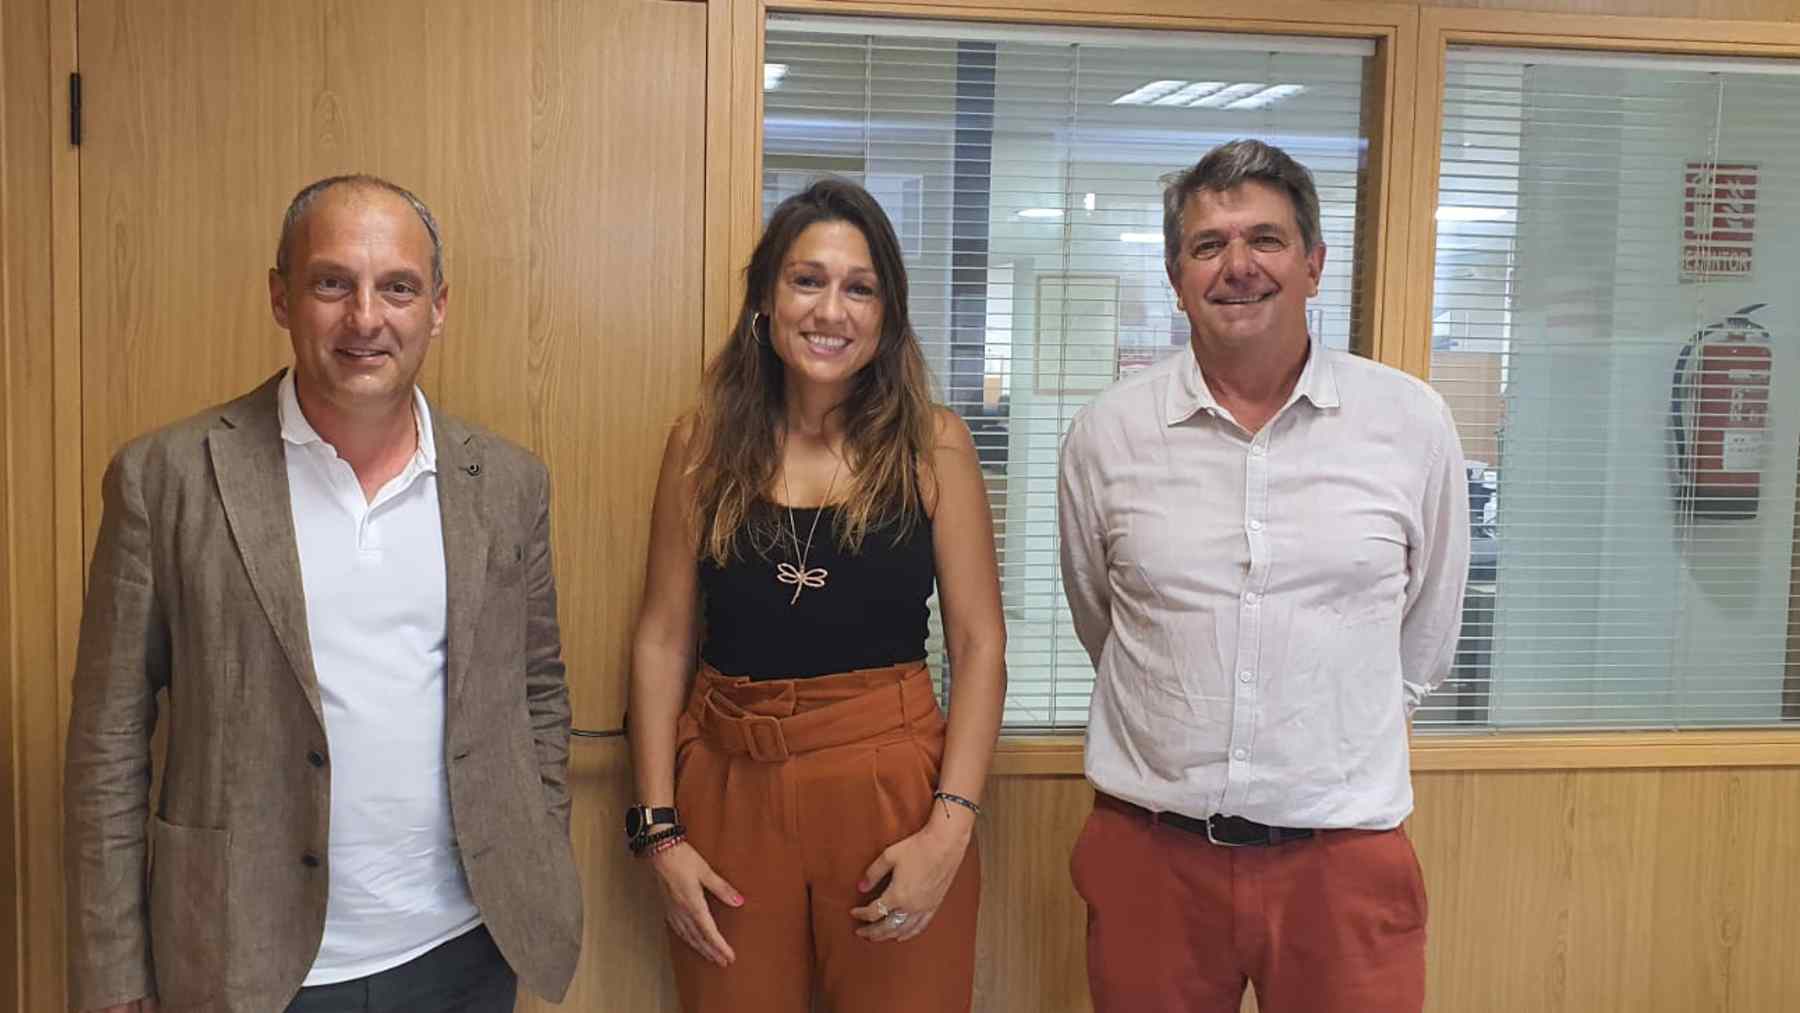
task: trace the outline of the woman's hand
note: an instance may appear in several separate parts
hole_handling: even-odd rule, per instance
[[[735,959],[735,953],[719,931],[705,895],[709,892],[723,903],[735,908],[743,905],[745,898],[713,870],[696,849],[685,841],[652,856],[647,860],[652,867],[663,896],[666,919],[677,935],[693,949],[720,967],[729,966]]]
[[[961,867],[973,830],[973,814],[954,806],[934,806],[925,828],[888,847],[866,870],[858,889],[867,892],[888,877],[886,889],[870,904],[852,909],[851,915],[867,924],[856,933],[868,941],[907,941],[919,935],[930,924]],[[898,923],[890,916],[896,913],[905,915]]]

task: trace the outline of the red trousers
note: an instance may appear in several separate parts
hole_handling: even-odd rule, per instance
[[[970,1009],[980,872],[973,843],[933,922],[916,938],[903,942],[868,942],[853,934],[864,925],[849,913],[881,893],[856,889],[862,874],[886,847],[920,830],[930,817],[945,738],[945,724],[923,662],[806,679],[749,682],[702,667],[677,731],[676,800],[693,846],[746,900],[740,909],[711,903],[720,931],[737,955],[732,966],[719,969],[670,933],[676,981],[686,1012],[808,1013],[815,993],[833,1013],[951,1013]]]
[[[1151,821],[1145,812],[1101,794],[1075,846],[1070,865],[1076,888],[1088,905],[1088,972],[1096,1013],[1238,1013],[1246,982],[1254,983],[1260,1013],[1418,1013],[1424,1004],[1426,898],[1417,859],[1404,831],[1322,831],[1314,837],[1275,845],[1230,848],[1213,844],[1203,835]]]

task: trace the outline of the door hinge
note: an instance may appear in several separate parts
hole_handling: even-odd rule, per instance
[[[82,142],[82,81],[80,73],[70,73],[69,78],[69,123],[70,141],[72,145],[79,146]]]

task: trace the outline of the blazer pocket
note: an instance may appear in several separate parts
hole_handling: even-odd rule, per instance
[[[152,954],[158,991],[164,1007],[202,1003],[223,989],[226,945],[227,862],[229,834],[227,830],[194,828],[171,824],[158,817],[153,822],[150,901]]]
[[[520,581],[524,568],[524,547],[518,543],[495,543],[490,549],[488,559],[488,576],[490,584],[500,587],[508,587],[516,584]]]

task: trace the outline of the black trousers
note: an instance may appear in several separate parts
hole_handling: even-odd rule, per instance
[[[498,950],[484,925],[445,943],[400,966],[362,978],[302,989],[287,1008],[287,1013],[513,1013],[517,990],[516,976]]]

